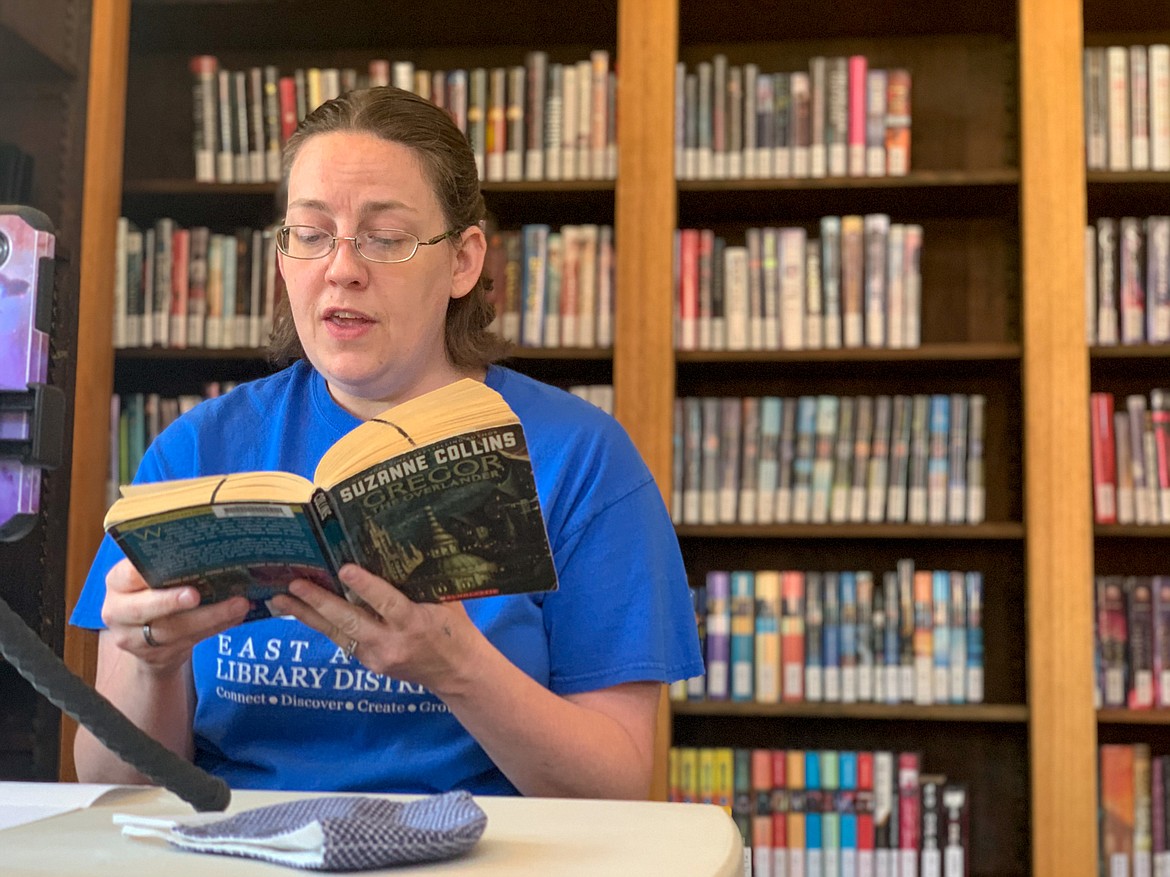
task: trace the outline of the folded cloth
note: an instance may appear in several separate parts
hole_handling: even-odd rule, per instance
[[[248,857],[304,869],[325,871],[360,870],[447,859],[468,851],[482,835],[488,818],[468,792],[458,791],[407,801],[398,801],[362,796],[337,796],[302,799],[248,810],[231,816],[208,819],[208,815],[176,820],[162,820],[117,814],[114,818],[126,835],[162,837],[175,846],[189,851]]]

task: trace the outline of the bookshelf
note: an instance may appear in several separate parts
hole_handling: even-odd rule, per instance
[[[55,295],[50,340],[49,382],[71,397],[76,376],[77,309],[80,259],[84,258],[81,200],[86,139],[90,6],[80,0],[52,0],[36,9],[21,3],[0,3],[0,117],[3,121],[1,138],[33,157],[31,194],[27,203],[49,217],[56,231]],[[41,512],[34,530],[16,542],[0,543],[0,566],[5,572],[0,595],[59,656],[63,652],[65,575],[64,558],[51,547],[65,543],[71,468],[67,452],[62,466],[43,478],[40,496]],[[20,780],[49,780],[57,774],[58,714],[6,662],[0,661],[0,699],[6,704],[0,716],[0,778]],[[68,444],[71,427],[67,416],[65,439]]]
[[[1095,742],[1091,684],[1092,566],[1087,429],[1088,363],[1084,348],[1082,240],[1085,210],[1080,73],[1081,10],[1061,0],[1001,0],[964,6],[883,0],[825,14],[821,4],[798,0],[782,16],[748,15],[729,1],[647,0],[576,8],[571,27],[556,4],[513,4],[486,15],[471,0],[459,0],[442,15],[410,19],[410,57],[422,66],[516,63],[531,46],[574,57],[582,47],[608,47],[620,63],[619,177],[610,185],[516,184],[485,187],[490,210],[569,222],[571,209],[613,218],[617,248],[616,334],[612,354],[528,354],[521,366],[556,379],[585,372],[613,378],[617,417],[626,425],[665,492],[670,491],[673,403],[676,395],[758,395],[762,393],[980,392],[988,395],[988,522],[977,527],[825,526],[683,528],[678,532],[689,568],[881,569],[907,555],[926,568],[984,569],[986,576],[987,697],[984,705],[947,707],[665,705],[659,750],[679,744],[919,749],[929,766],[972,785],[975,834],[971,874],[1093,874],[1096,860]],[[731,354],[673,350],[672,237],[676,225],[734,228],[869,210],[925,225],[923,346],[919,349]],[[800,69],[813,54],[864,53],[877,63],[914,69],[913,171],[903,178],[675,182],[672,138],[675,62],[704,60],[717,52],[777,69]],[[190,138],[187,59],[198,51],[216,52],[227,65],[262,58],[290,66],[325,56],[342,65],[395,54],[403,24],[356,0],[336,4],[325,29],[300,16],[316,6],[258,1],[137,0],[128,22],[125,185],[117,180],[123,209],[132,216],[268,218],[275,189],[266,185],[193,185]],[[108,349],[91,356],[108,389],[218,366],[214,357],[120,353],[115,360]],[[97,467],[76,483],[70,551],[70,597],[75,598],[103,511],[104,469]],[[77,439],[99,458],[108,441],[104,419],[95,415]],[[1158,178],[1116,183],[1089,178],[1089,193],[1121,186],[1157,191]],[[112,275],[86,289],[91,305],[111,301]],[[249,354],[231,355],[226,368],[260,367]],[[93,671],[82,653],[74,665]],[[666,793],[664,769],[655,794]]]
[[[1103,217],[1146,217],[1165,214],[1170,208],[1170,172],[1149,170],[1111,171],[1094,169],[1085,172],[1086,220],[1091,225]],[[1090,345],[1088,351],[1091,391],[1112,393],[1121,411],[1125,411],[1125,396],[1138,393],[1148,398],[1151,390],[1170,384],[1170,352],[1164,344],[1139,344],[1110,346]],[[1165,559],[1170,531],[1164,524],[1127,524],[1096,524],[1093,528],[1093,572],[1097,575],[1164,575]],[[1084,47],[1147,46],[1170,42],[1170,16],[1161,4],[1141,2],[1118,8],[1092,0],[1085,0],[1083,7]],[[1170,754],[1170,716],[1165,709],[1131,709],[1104,708],[1096,710],[1098,744],[1145,744],[1154,758]]]

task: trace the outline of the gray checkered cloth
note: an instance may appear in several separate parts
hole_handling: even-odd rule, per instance
[[[484,832],[487,817],[468,792],[456,791],[405,802],[369,797],[342,796],[311,798],[253,809],[209,823],[173,826],[168,841],[184,850],[255,858],[304,869],[326,871],[352,871],[451,858],[469,850]]]

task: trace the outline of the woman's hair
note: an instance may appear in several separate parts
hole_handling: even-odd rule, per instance
[[[445,228],[462,230],[484,222],[485,212],[474,155],[467,139],[444,110],[410,92],[390,86],[352,91],[321,105],[304,119],[283,148],[283,188],[287,190],[289,171],[304,143],[316,135],[340,132],[362,132],[410,148],[417,157],[445,218]],[[461,369],[483,368],[506,355],[509,344],[487,329],[495,314],[487,296],[492,287],[492,279],[481,274],[469,294],[448,301],[445,328],[445,347],[450,362]],[[282,366],[305,356],[286,297],[282,299],[276,310],[268,355],[273,364]]]

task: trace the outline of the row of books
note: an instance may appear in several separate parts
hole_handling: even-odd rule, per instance
[[[675,83],[675,158],[677,178],[689,180],[790,177],[900,176],[909,172],[911,132],[911,75],[907,69],[872,69],[866,56],[811,57],[807,71],[765,72],[756,64],[729,64],[726,55],[718,54],[689,70],[683,61],[677,64]]]
[[[1088,344],[1102,346],[1170,343],[1170,216],[1099,218],[1085,230],[1086,321]]]
[[[677,524],[897,523],[930,524],[981,524],[985,516],[984,453],[984,395],[954,394],[849,397],[826,394],[791,397],[686,397],[675,400],[672,516]]]
[[[1152,389],[1148,399],[1139,393],[1125,396],[1125,410],[1117,410],[1113,393],[1093,392],[1090,396],[1091,440],[1094,522],[1100,524],[1126,524],[1153,525],[1170,523],[1170,389]]]
[[[607,50],[592,50],[587,59],[566,63],[552,63],[544,51],[529,51],[524,65],[450,70],[421,70],[409,61],[371,60],[365,72],[354,68],[308,67],[285,73],[273,65],[236,70],[222,69],[216,56],[202,55],[192,58],[195,169],[198,182],[279,182],[281,149],[302,118],[322,103],[355,88],[390,84],[416,93],[447,110],[472,145],[481,179],[492,181],[614,179],[617,171],[616,124],[616,79]]]
[[[201,393],[172,397],[140,392],[112,395],[110,409],[110,455],[107,488],[109,503],[117,498],[119,485],[131,483],[147,447],[161,432],[182,414],[192,409],[205,399],[221,395],[231,390],[236,384],[231,381],[216,381],[203,384]]]
[[[1170,171],[1170,44],[1143,45],[1085,47],[1083,61],[1086,157],[1088,170],[1131,171]]]
[[[676,232],[675,288],[677,305],[676,347],[683,350],[788,350],[867,347],[912,348],[921,343],[921,253],[924,229],[918,224],[891,223],[887,214],[824,216],[819,223],[819,239],[802,227],[747,228],[744,245],[730,245],[711,229],[682,229]]]
[[[1138,576],[1098,575],[1094,583],[1095,613],[1095,656],[1096,660],[1095,699],[1098,707],[1140,709],[1170,707],[1170,576]]]
[[[237,228],[234,233],[217,234],[204,225],[186,229],[170,218],[161,218],[144,230],[123,216],[118,222],[116,236],[113,343],[115,348],[151,347],[232,349],[258,347],[267,342],[276,305],[283,293],[283,282],[276,268],[275,237],[271,229]]]
[[[1152,755],[1148,743],[1108,744],[1099,746],[1099,768],[1098,801],[1100,817],[1100,872],[1111,877],[1147,877],[1165,874],[1170,865],[1170,755]]]
[[[919,570],[909,559],[898,562],[896,570],[877,574],[870,571],[710,571],[692,593],[706,661],[706,674],[671,687],[672,699],[758,702],[911,703],[921,705],[980,703],[983,699],[983,576],[977,572]]]
[[[509,340],[525,347],[609,348],[613,343],[615,259],[612,225],[566,225],[554,230],[547,224],[526,224],[518,230],[495,231],[490,234],[484,272],[494,280],[490,297],[496,308],[494,328]]]
[[[129,483],[135,474],[147,447],[172,422],[207,398],[213,398],[229,391],[237,384],[232,381],[205,382],[201,394],[187,394],[171,397],[155,393],[130,393],[113,395],[111,399],[111,452],[109,485],[112,491],[110,501],[116,498],[118,485]],[[568,391],[612,414],[613,410],[613,386],[606,384],[568,386]]]
[[[670,800],[680,802],[712,803],[724,807],[736,821],[745,842],[745,874],[760,877],[882,875],[889,877],[964,877],[969,873],[970,803],[967,785],[924,770],[922,755],[914,752],[817,750],[674,746],[669,753]]]

